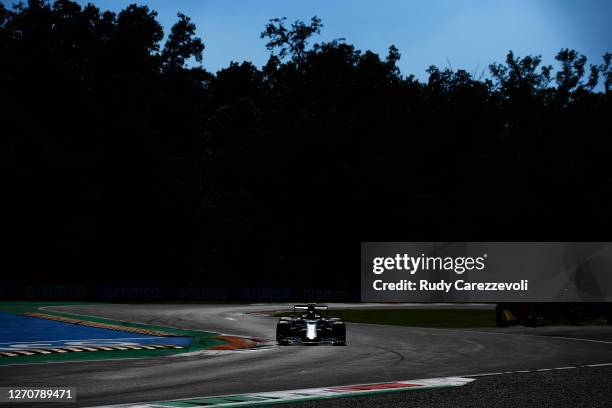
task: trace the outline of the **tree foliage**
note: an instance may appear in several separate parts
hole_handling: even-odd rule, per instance
[[[214,75],[189,61],[201,62],[204,46],[188,17],[180,14],[165,43],[155,12],[133,4],[117,14],[65,0],[50,3],[34,0],[10,10],[0,5],[0,86],[3,90],[0,112],[4,129],[0,154],[8,179],[5,195],[10,206],[6,223],[12,242],[10,252],[23,279],[50,282],[83,281],[139,284],[145,275],[168,284],[169,273],[182,286],[335,288],[350,291],[359,288],[358,273],[347,267],[360,240],[572,240],[604,238],[611,227],[608,165],[611,112],[612,57],[607,53],[600,65],[589,65],[585,57],[573,50],[561,50],[557,57],[558,69],[543,64],[540,56],[516,56],[510,51],[504,63],[491,64],[489,78],[475,78],[468,71],[431,67],[425,83],[399,73],[400,51],[392,45],[384,58],[339,40],[308,45],[322,27],[320,18],[287,26],[284,19],[271,19],[262,35],[273,55],[261,69],[248,62],[231,64]]]
[[[165,64],[171,68],[183,68],[185,63],[189,58],[193,58],[198,62],[202,62],[204,45],[200,38],[195,37],[196,26],[188,17],[181,13],[178,14],[179,21],[172,26],[168,39],[165,44],[162,54],[162,58]]]
[[[277,51],[278,55],[281,60],[289,56],[297,61],[301,61],[305,54],[309,39],[315,34],[319,34],[323,26],[320,18],[313,16],[309,24],[307,24],[300,20],[295,21],[290,28],[285,27],[286,18],[275,18],[271,19],[260,36],[262,38],[268,38],[269,42],[266,45],[267,49],[273,52]]]

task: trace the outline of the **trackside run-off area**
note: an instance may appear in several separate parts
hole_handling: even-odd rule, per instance
[[[387,393],[411,391],[460,386],[470,383],[474,379],[454,377],[403,381],[396,381],[384,383],[362,384],[353,385],[280,391],[193,398],[177,400],[163,401],[141,404],[131,404],[116,406],[116,408],[124,407],[155,408],[195,408],[200,407],[231,408],[261,406],[300,402],[308,402],[341,398],[375,395]]]
[[[30,302],[0,302],[0,365],[38,363],[68,361],[154,357],[177,353],[192,352],[211,349],[216,350],[230,350],[255,346],[257,342],[253,340],[221,335],[217,333],[148,325],[45,310],[49,306],[56,306],[60,304]]]
[[[86,331],[94,329],[121,333],[140,348],[146,347],[144,336],[158,339],[191,338],[188,348],[172,350],[139,350],[123,345],[124,350],[107,350],[55,353],[60,357],[117,353],[118,359],[106,358],[85,363],[0,365],[0,385],[25,387],[56,386],[74,387],[77,401],[60,406],[87,407],[101,406],[186,408],[201,407],[229,408],[272,405],[276,407],[303,408],[365,407],[369,408],[404,407],[602,407],[612,407],[612,327],[607,325],[531,327],[492,327],[493,304],[360,304],[340,303],[330,305],[330,314],[347,320],[347,343],[345,347],[309,346],[265,346],[243,352],[207,351],[231,346],[233,341],[215,333],[229,333],[242,339],[274,339],[279,314],[291,313],[294,304],[197,304],[187,303],[105,304],[81,303],[70,305],[29,305],[2,311],[15,319],[32,319],[50,324],[68,325]],[[164,353],[172,355],[134,360],[120,357],[132,353]],[[194,342],[214,341],[223,343],[192,353]],[[66,346],[79,349],[101,347],[79,343]],[[39,338],[39,342],[68,339],[52,336],[50,328],[48,338]],[[8,361],[46,356],[22,356],[0,358]],[[198,330],[207,330],[207,337],[197,338]],[[118,338],[95,336],[112,342]],[[88,331],[85,339],[92,340]]]

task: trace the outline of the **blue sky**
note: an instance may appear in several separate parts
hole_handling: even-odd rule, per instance
[[[425,70],[430,65],[447,66],[449,61],[454,69],[461,68],[479,72],[493,61],[502,62],[508,50],[512,49],[516,55],[541,54],[546,63],[553,63],[556,52],[565,47],[577,49],[589,57],[590,62],[600,63],[602,53],[612,50],[612,1],[606,0],[351,0],[134,0],[93,0],[98,7],[117,11],[131,3],[146,4],[159,13],[159,19],[166,31],[176,19],[176,13],[180,11],[191,17],[197,25],[199,36],[204,40],[206,47],[203,66],[213,72],[228,65],[230,61],[248,60],[259,66],[264,64],[268,56],[264,41],[258,37],[269,18],[286,16],[290,22],[295,19],[307,20],[314,15],[320,16],[325,26],[318,41],[342,37],[362,50],[369,49],[385,56],[389,44],[396,44],[402,55],[400,66],[403,74],[413,74],[422,79],[426,78]]]

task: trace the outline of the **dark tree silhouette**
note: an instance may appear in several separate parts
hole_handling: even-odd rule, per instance
[[[165,43],[154,10],[132,4],[118,14],[64,0],[51,3],[33,0],[10,9],[0,5],[1,162],[8,179],[3,196],[9,208],[4,214],[6,275],[17,289],[37,285],[86,285],[92,298],[109,286],[228,288],[230,296],[244,298],[243,288],[287,288],[282,291],[261,292],[264,298],[301,297],[356,298],[360,276],[353,266],[361,240],[609,240],[612,223],[608,161],[611,112],[612,57],[607,53],[600,65],[589,65],[586,58],[574,50],[561,50],[557,57],[558,69],[544,65],[540,56],[516,56],[510,51],[505,62],[490,65],[490,77],[476,78],[467,71],[430,67],[427,82],[400,74],[398,49],[392,45],[384,58],[339,40],[308,45],[323,26],[316,16],[308,24],[298,21],[287,27],[284,19],[272,19],[262,34],[272,55],[262,70],[248,62],[234,63],[213,75],[199,66],[205,48],[189,18],[180,14]]]
[[[172,26],[169,36],[162,53],[162,59],[167,66],[172,69],[179,68],[183,68],[187,60],[193,57],[198,62],[202,62],[203,51],[205,47],[201,39],[195,37],[195,32],[196,28],[195,24],[191,22],[190,18],[179,12],[178,14],[179,21]]]
[[[607,53],[603,56],[604,64],[600,65],[599,69],[604,79],[604,85],[606,94],[608,94],[612,87],[612,53]]]
[[[269,38],[269,42],[265,46],[271,51],[278,50],[278,56],[282,59],[290,55],[296,61],[302,61],[309,39],[315,34],[319,34],[323,26],[320,18],[313,16],[309,25],[300,20],[295,21],[288,30],[285,26],[286,17],[270,19],[269,23],[261,34],[260,38]]]

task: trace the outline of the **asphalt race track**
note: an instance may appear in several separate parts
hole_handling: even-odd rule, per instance
[[[158,358],[2,366],[0,370],[0,386],[68,386],[77,388],[78,402],[71,407],[128,403],[241,393],[271,391],[438,377],[459,376],[612,363],[612,327],[580,328],[493,329],[485,330],[453,329],[430,329],[347,323],[347,347],[317,346],[300,346],[278,347],[252,351],[185,354]],[[126,321],[274,339],[276,318],[252,312],[290,308],[277,305],[109,305],[66,306],[53,309]],[[557,383],[553,374],[544,377],[561,388],[573,371],[588,377],[584,382],[610,384],[612,369],[580,368],[559,376]],[[487,375],[460,389],[487,387],[493,377]],[[320,401],[315,406],[339,406],[339,400]],[[451,392],[447,390],[420,391],[423,396]],[[339,308],[362,307],[366,305],[332,305]],[[545,372],[528,377],[537,381]],[[389,394],[383,398],[399,398],[403,398]],[[494,393],[497,386],[489,386],[490,392]]]

